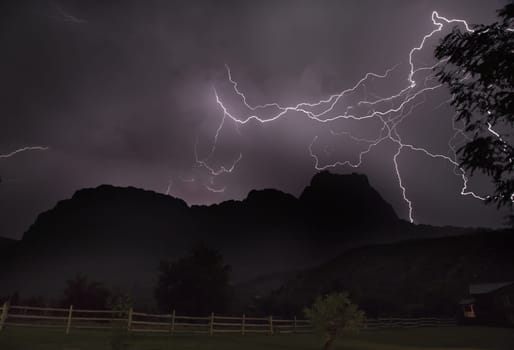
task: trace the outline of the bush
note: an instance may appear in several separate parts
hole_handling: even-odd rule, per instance
[[[363,311],[359,310],[358,305],[351,302],[347,293],[333,293],[322,297],[318,297],[310,308],[306,308],[304,312],[306,316],[312,323],[315,328],[326,336],[326,338],[323,349],[327,350],[331,349],[336,338],[342,331],[355,331],[365,326],[365,315]]]

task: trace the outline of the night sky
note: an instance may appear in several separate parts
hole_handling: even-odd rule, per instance
[[[215,176],[195,160],[195,144],[199,160],[209,156],[223,113],[215,98],[215,90],[228,108],[242,118],[250,116],[228,80],[226,64],[250,106],[275,102],[286,106],[321,100],[354,86],[368,71],[382,74],[389,68],[396,67],[387,79],[370,79],[357,93],[339,102],[341,110],[363,97],[371,100],[394,94],[407,86],[409,51],[435,28],[430,18],[433,10],[448,18],[460,18],[472,23],[490,23],[505,1],[358,1],[33,1],[3,2],[0,8],[0,155],[28,146],[46,146],[50,149],[28,151],[0,159],[0,236],[20,238],[39,213],[54,206],[58,200],[68,198],[78,189],[106,184],[144,188],[182,198],[190,204],[206,204],[245,197],[251,189],[275,188],[298,195],[316,171],[314,158],[309,154],[309,145],[317,135],[313,148],[325,164],[345,160],[356,161],[363,144],[333,133],[350,132],[358,138],[377,137],[377,120],[343,120],[332,124],[318,123],[295,111],[289,112],[275,122],[238,124],[227,118],[220,132],[215,149],[206,162],[213,170],[229,169],[241,155],[232,172]],[[421,152],[404,151],[397,161],[407,196],[412,201],[414,222],[423,224],[499,227],[504,213],[469,196],[461,196],[462,180],[447,161],[424,156]],[[450,94],[443,88],[423,95],[411,105],[421,102],[399,128],[404,141],[448,156],[448,142],[452,135],[452,109],[447,103]],[[364,156],[361,167],[338,166],[329,170],[339,173],[362,172],[403,219],[408,219],[408,206],[402,196],[393,161],[396,145],[386,141]],[[417,66],[434,65],[433,49],[443,34],[439,32],[415,58]],[[483,195],[491,188],[485,178],[471,178],[469,188]]]

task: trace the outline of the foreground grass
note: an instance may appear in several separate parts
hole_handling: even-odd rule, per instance
[[[59,330],[7,328],[0,333],[0,350],[143,350],[177,350],[186,349],[209,350],[245,350],[264,349],[268,350],[309,349],[321,349],[322,339],[316,335],[307,334],[273,335],[215,335],[211,337],[206,335],[176,335],[172,337],[165,335],[153,335],[131,334],[126,338],[127,348],[121,345],[119,333],[75,330],[69,335],[65,335],[63,330]],[[369,331],[358,334],[342,336],[336,345],[336,349],[357,350],[411,350],[415,349],[430,350],[476,350],[480,349],[503,350],[514,350],[514,329],[509,329],[478,327],[449,327],[447,328],[424,328],[401,330]]]

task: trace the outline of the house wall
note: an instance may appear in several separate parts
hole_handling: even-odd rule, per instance
[[[494,308],[498,314],[498,316],[501,320],[502,324],[514,326],[514,284],[501,288],[497,290],[492,293],[493,297]]]

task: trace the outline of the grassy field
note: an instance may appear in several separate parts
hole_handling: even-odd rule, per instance
[[[172,337],[164,335],[152,335],[132,334],[126,338],[127,348],[121,345],[119,333],[76,330],[66,337],[62,330],[53,330],[8,328],[0,332],[0,350],[140,350],[176,350],[185,349],[208,350],[243,350],[264,349],[269,350],[306,349],[321,349],[322,339],[316,335],[258,335],[215,335],[211,337],[206,335],[193,336],[183,335],[176,335]],[[403,330],[372,331],[362,332],[358,334],[342,336],[335,349],[376,350],[409,350],[413,349],[432,350],[447,350],[454,349],[464,350],[479,349],[510,350],[514,349],[514,329],[489,328],[481,327],[450,327],[446,328],[423,328]]]

